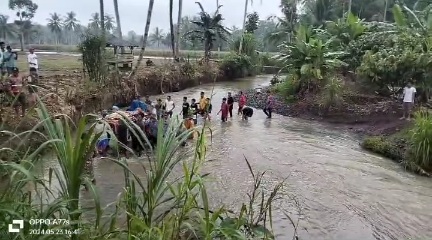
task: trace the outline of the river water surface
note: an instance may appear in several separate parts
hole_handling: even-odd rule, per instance
[[[247,78],[232,82],[217,83],[214,88],[213,105],[213,119],[211,123],[213,138],[203,172],[211,174],[208,183],[208,191],[215,206],[224,205],[234,210],[238,210],[241,203],[246,202],[252,182],[244,157],[248,159],[255,171],[268,171],[263,186],[269,189],[282,179],[287,178],[282,194],[283,199],[277,202],[278,213],[274,217],[274,228],[277,239],[287,240],[292,238],[293,230],[289,221],[281,212],[286,211],[294,221],[300,217],[298,233],[300,239],[321,240],[417,239],[432,239],[432,180],[406,172],[394,162],[362,151],[355,136],[319,123],[286,117],[275,114],[273,119],[267,120],[261,110],[255,110],[254,116],[246,123],[236,116],[227,123],[221,123],[216,115],[222,99],[228,91],[235,92],[266,85],[272,76],[259,76],[254,78]],[[104,204],[115,201],[123,186],[123,171],[113,163],[108,161],[99,161],[95,167],[98,188]],[[183,96],[199,98],[201,90],[210,95],[213,85],[204,85],[175,93],[170,93],[177,105],[176,109],[179,113]],[[136,173],[144,174],[138,158],[130,161],[130,166]],[[300,204],[301,215],[291,199],[294,196]]]

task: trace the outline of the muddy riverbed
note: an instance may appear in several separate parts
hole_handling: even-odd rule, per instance
[[[239,209],[240,203],[248,201],[246,194],[252,183],[250,174],[244,160],[245,156],[256,171],[268,171],[264,187],[269,188],[288,176],[281,201],[277,202],[278,212],[274,217],[274,228],[277,239],[291,239],[293,231],[290,223],[281,212],[285,211],[295,220],[300,217],[298,234],[301,239],[319,240],[336,239],[350,240],[389,239],[432,239],[432,180],[405,172],[397,163],[368,153],[360,148],[357,137],[348,132],[315,122],[275,115],[273,119],[268,120],[262,111],[256,109],[253,117],[247,122],[242,121],[237,116],[222,124],[216,115],[222,99],[228,91],[235,92],[265,85],[270,81],[271,76],[259,76],[232,82],[220,82],[215,85],[213,100],[213,119],[211,123],[213,138],[203,172],[211,174],[207,186],[214,205],[219,206],[223,204],[235,210]],[[95,162],[97,185],[104,205],[115,201],[123,186],[123,171],[114,163],[107,161]],[[204,85],[175,93],[170,93],[177,105],[176,109],[179,113],[183,96],[198,98],[201,91],[212,92],[213,85]],[[144,174],[141,165],[144,159],[129,159],[130,167],[140,175]],[[300,216],[290,199],[293,195],[299,202],[301,209]],[[83,193],[83,198],[91,199],[90,193]]]

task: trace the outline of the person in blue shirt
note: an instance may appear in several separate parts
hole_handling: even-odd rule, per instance
[[[136,99],[133,100],[131,104],[131,105],[127,111],[135,111],[139,108],[145,112],[149,111],[148,110],[147,104],[145,104],[142,100],[141,102],[140,96],[137,96]]]
[[[109,145],[111,138],[111,136],[107,131],[106,136],[106,137],[99,140],[98,141],[96,147],[97,145],[98,153],[102,156],[106,156],[107,153],[109,149]]]
[[[12,52],[12,48],[9,46],[6,47],[6,52],[5,52],[3,57],[4,67],[6,67],[7,73],[9,75],[11,75],[13,72],[13,68],[14,70],[17,66],[16,62],[17,60],[17,54],[14,52]]]

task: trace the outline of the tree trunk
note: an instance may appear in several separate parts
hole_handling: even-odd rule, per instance
[[[205,62],[208,62],[210,58],[211,44],[212,39],[209,39],[207,37],[204,43],[204,48],[205,54],[204,58]]]
[[[239,54],[241,54],[243,46],[243,42],[245,30],[245,27],[247,15],[248,2],[250,1],[246,0],[245,1],[244,17],[243,22],[242,35],[240,41],[239,50]]]
[[[105,36],[105,29],[104,14],[104,0],[100,0],[100,24],[101,28],[102,36]]]
[[[385,7],[383,15],[383,22],[386,22],[386,18],[388,5],[388,0],[385,0]]]
[[[21,51],[24,51],[24,36],[23,29],[20,34],[20,40],[19,38],[20,42]]]
[[[171,45],[173,56],[173,60],[177,59],[176,58],[175,39],[174,31],[173,20],[173,0],[170,0],[170,7],[169,11],[170,17],[170,33]]]
[[[180,55],[180,31],[181,27],[182,13],[182,6],[183,0],[179,0],[178,18],[177,23],[176,41],[176,46],[175,44],[176,50],[176,56],[179,57]]]
[[[146,23],[144,35],[142,39],[142,47],[139,55],[138,60],[134,68],[128,78],[130,79],[135,75],[137,70],[143,59],[144,54],[149,32],[151,20],[152,12],[154,4],[154,0],[150,0],[148,10]]]
[[[118,0],[114,0],[115,15],[116,19],[117,27],[117,31],[118,37],[119,37],[121,41],[122,39],[122,35],[121,24],[119,11],[118,4]]]
[[[348,13],[351,13],[352,7],[352,0],[349,0]]]

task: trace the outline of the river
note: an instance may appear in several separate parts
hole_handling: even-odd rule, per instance
[[[286,185],[282,192],[283,200],[276,203],[279,213],[274,215],[274,229],[277,239],[291,239],[293,232],[291,224],[280,211],[285,210],[295,220],[300,217],[298,234],[300,239],[321,240],[339,239],[343,240],[396,239],[432,239],[432,180],[406,172],[394,162],[363,151],[356,136],[319,123],[276,115],[269,121],[261,110],[255,110],[254,116],[247,122],[242,121],[236,116],[227,123],[223,123],[214,115],[211,124],[213,131],[213,139],[203,172],[211,174],[208,183],[208,191],[215,206],[224,205],[237,211],[241,203],[247,201],[247,193],[251,186],[252,180],[243,157],[248,159],[255,171],[268,171],[263,186],[268,189],[287,176]],[[96,162],[95,173],[103,205],[115,201],[123,186],[123,171],[113,163],[108,161]],[[269,84],[270,76],[259,76],[230,82],[217,83],[214,88],[213,105],[216,113],[222,99],[228,91],[236,92]],[[177,104],[176,111],[180,111],[183,96],[199,98],[200,91],[211,92],[213,85],[201,86],[170,94]],[[128,160],[132,169],[142,175],[143,171],[138,159]],[[302,210],[300,216],[290,199],[293,195],[298,201]],[[84,198],[90,198],[89,194],[84,193]]]

